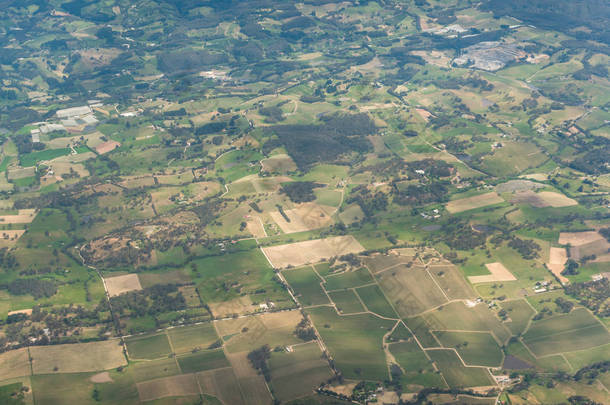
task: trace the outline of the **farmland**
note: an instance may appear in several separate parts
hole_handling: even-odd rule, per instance
[[[608,3],[600,0],[366,1],[189,0],[7,1],[0,11],[0,404],[211,404],[215,405],[387,403],[609,403],[610,287],[610,213]]]

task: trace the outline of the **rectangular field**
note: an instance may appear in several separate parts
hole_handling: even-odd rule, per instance
[[[350,314],[354,313],[363,312],[364,308],[355,292],[350,289],[345,290],[341,290],[329,293],[329,295],[334,303],[338,311],[343,314]]]
[[[149,401],[167,397],[190,396],[194,396],[199,395],[200,391],[196,378],[194,374],[184,374],[181,375],[169,377],[143,382],[137,383],[137,388],[140,400],[141,401]]]
[[[205,349],[210,345],[216,342],[219,338],[212,323],[205,323],[205,324],[168,329],[167,333],[170,339],[172,348],[174,353],[178,354],[190,352],[195,349]]]
[[[322,280],[310,266],[302,268],[283,271],[282,274],[293,289],[299,300],[302,305],[307,306],[324,304],[328,304],[329,301],[321,286]]]
[[[30,348],[30,354],[33,360],[33,374],[68,373],[73,373],[99,371],[106,370],[126,365],[127,363],[120,340],[115,339],[97,342],[44,346],[35,346]]]
[[[464,332],[442,331],[433,332],[444,347],[456,349],[462,359],[467,365],[493,367],[499,367],[503,361],[503,353],[495,340],[490,333],[482,332]]]
[[[483,207],[504,202],[504,200],[495,192],[491,192],[484,194],[450,201],[446,205],[446,209],[451,213],[457,213],[465,211]]]
[[[244,405],[244,399],[233,370],[230,368],[222,368],[224,369],[219,369],[197,373],[197,378],[203,393],[217,397],[224,404]]]
[[[319,262],[332,257],[339,256],[351,253],[358,253],[365,250],[359,242],[351,235],[345,236],[338,236],[315,240],[306,241],[276,246],[262,248],[263,252],[271,264],[275,268],[284,268],[288,266],[292,266],[296,267]]]
[[[22,349],[13,350],[0,354],[0,381],[2,381],[14,378],[30,375],[31,373],[28,355],[27,348],[20,348]]]
[[[126,275],[104,278],[105,285],[109,295],[112,297],[131,291],[142,290],[138,274],[128,274]]]
[[[193,373],[221,368],[230,367],[230,364],[226,358],[222,349],[218,349],[211,351],[202,351],[177,357],[178,364],[183,373]]]
[[[130,337],[125,339],[128,354],[130,359],[146,359],[151,360],[160,358],[166,356],[171,353],[171,348],[167,336],[164,332],[156,334]]]

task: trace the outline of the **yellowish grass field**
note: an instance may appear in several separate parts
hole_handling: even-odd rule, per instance
[[[139,278],[137,274],[127,274],[127,275],[105,278],[105,283],[109,296],[117,296],[124,293],[131,291],[138,290],[142,290]]]
[[[547,266],[552,273],[560,280],[562,284],[569,282],[569,280],[561,274],[567,261],[567,253],[565,248],[550,247],[549,262]]]
[[[251,216],[246,220],[247,226],[247,230],[256,238],[262,238],[267,236],[261,219],[257,216]]]
[[[113,339],[104,341],[85,343],[44,346],[35,346],[30,348],[30,354],[33,360],[33,374],[71,373],[101,371],[127,365],[122,346],[119,339]]]
[[[34,209],[21,209],[23,210],[18,210],[18,214],[14,215],[0,215],[0,224],[27,224],[32,222],[36,216],[38,210]]]
[[[18,240],[25,232],[25,230],[1,230],[0,233],[0,246],[13,246]]]
[[[270,214],[272,218],[278,225],[284,233],[288,233],[301,232],[309,230],[316,229],[326,226],[332,221],[330,215],[335,209],[331,207],[322,206],[312,202],[304,203],[293,209],[285,210],[285,214],[291,219],[288,223],[278,211],[272,212]]]
[[[279,173],[286,173],[297,169],[296,165],[290,156],[286,154],[278,154],[280,155],[275,155],[261,161],[262,171],[266,171],[272,173],[276,172]]]
[[[500,203],[505,201],[495,192],[488,193],[466,198],[451,201],[447,203],[446,208],[450,213],[457,213],[490,205]]]
[[[251,313],[257,310],[258,306],[253,305],[250,296],[245,295],[228,301],[212,303],[208,304],[213,315],[217,318],[222,318],[231,316],[234,314],[240,314]]]
[[[569,244],[573,246],[578,246],[594,242],[603,238],[598,232],[594,231],[587,231],[583,232],[561,232],[559,238],[558,243],[564,245]]]
[[[532,191],[525,191],[521,192],[518,192],[511,201],[519,203],[526,203],[534,207],[540,208],[549,207],[564,207],[577,205],[578,203],[574,200],[560,193],[545,191],[537,193]]]
[[[225,405],[241,405],[245,403],[240,389],[234,373],[231,368],[224,368],[197,373],[197,377],[203,393],[215,396]]]
[[[274,268],[284,268],[290,266],[298,267],[306,264],[315,263],[337,256],[353,253],[358,253],[365,250],[363,246],[351,235],[345,236],[338,236],[315,240],[306,241],[270,247],[262,248],[263,252]]]
[[[195,374],[184,374],[170,377],[166,377],[148,381],[142,382],[136,384],[140,400],[144,402],[167,397],[188,396],[194,396],[200,394],[199,386]]]
[[[469,281],[474,284],[477,283],[491,282],[504,281],[513,281],[517,280],[514,276],[502,263],[497,262],[495,263],[489,263],[485,265],[490,272],[490,275],[472,276],[468,277]]]
[[[22,348],[16,350],[8,351],[4,353],[0,354],[0,381],[7,380],[13,378],[30,375],[31,372],[28,357],[27,348]]]

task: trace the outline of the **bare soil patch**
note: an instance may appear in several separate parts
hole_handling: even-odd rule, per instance
[[[501,193],[522,191],[531,190],[544,187],[544,185],[532,181],[526,180],[511,180],[504,183],[500,184],[495,187],[497,192]]]
[[[490,275],[474,276],[467,277],[472,284],[476,283],[492,282],[503,281],[513,281],[517,280],[514,276],[502,263],[497,262],[495,263],[491,263],[485,264],[486,268],[492,273]]]
[[[124,293],[131,291],[138,290],[142,290],[139,278],[137,274],[127,274],[127,275],[105,278],[105,283],[109,296],[117,296]]]
[[[102,372],[91,376],[90,381],[94,383],[106,383],[115,381],[111,378],[109,372],[105,372]]]
[[[119,142],[111,140],[106,142],[102,143],[95,147],[96,152],[101,155],[112,151],[122,145]]]
[[[142,382],[136,384],[140,400],[143,401],[148,401],[167,397],[184,396],[190,396],[199,395],[200,393],[199,387],[196,379],[195,374],[185,374],[176,376],[168,377]]]
[[[565,284],[569,282],[569,280],[561,274],[567,261],[567,253],[565,248],[550,247],[549,262],[547,265],[548,269],[559,279],[562,284]]]
[[[457,213],[490,205],[500,203],[505,201],[495,192],[488,193],[466,198],[451,201],[447,203],[446,208],[450,213]]]
[[[332,221],[330,213],[334,211],[333,207],[322,206],[312,202],[300,204],[297,208],[287,210],[283,210],[290,220],[289,222],[277,211],[270,213],[271,217],[278,225],[284,233],[290,233],[301,232],[309,230],[316,229],[326,226]]]
[[[283,268],[289,266],[299,266],[311,263],[316,263],[335,256],[339,256],[350,253],[358,253],[365,250],[363,246],[352,236],[339,236],[322,239],[306,241],[270,247],[262,248],[262,250],[274,268]]]
[[[263,238],[267,236],[265,231],[264,226],[260,218],[256,216],[252,216],[246,219],[247,226],[247,230],[256,238]]]
[[[9,316],[11,315],[22,314],[31,315],[32,313],[32,309],[22,309],[24,310],[19,310],[7,312]]]

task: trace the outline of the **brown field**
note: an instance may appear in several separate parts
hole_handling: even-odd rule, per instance
[[[30,348],[30,354],[33,360],[33,370],[34,374],[66,373],[89,372],[107,370],[126,365],[127,362],[123,353],[123,348],[118,339],[113,339],[104,341],[85,343],[44,346],[35,346]]]
[[[252,304],[251,297],[246,295],[228,301],[212,303],[209,303],[210,310],[215,318],[222,318],[231,316],[234,314],[243,314],[255,312],[259,307]]]
[[[0,215],[0,224],[24,224],[31,223],[34,219],[36,217],[37,211],[36,209],[21,209],[23,210],[18,210],[18,214],[14,215]]]
[[[124,293],[131,291],[138,290],[142,290],[138,274],[128,274],[126,275],[106,278],[104,279],[106,288],[110,296],[117,296]]]
[[[518,203],[526,203],[536,208],[553,207],[564,207],[577,205],[578,203],[574,200],[562,194],[554,192],[543,191],[543,192],[536,193],[532,191],[523,191],[516,194],[511,201]]]
[[[567,253],[565,248],[550,247],[549,262],[547,266],[552,273],[559,279],[562,285],[570,281],[560,273],[564,270],[564,266],[567,261]]]
[[[201,394],[199,388],[195,374],[184,374],[170,377],[166,377],[148,381],[142,382],[136,384],[140,401],[149,401],[161,398],[181,396],[193,396]]]
[[[84,165],[80,163],[64,162],[58,162],[54,160],[51,165],[52,168],[55,175],[60,177],[70,173],[70,168],[75,172],[82,177],[86,177],[89,176],[89,172],[84,166]]]
[[[288,223],[278,211],[271,212],[270,214],[272,218],[278,225],[284,233],[288,233],[301,232],[320,228],[328,225],[332,220],[330,216],[333,211],[335,211],[335,208],[323,206],[312,202],[308,202],[299,205],[297,208],[285,210],[285,214],[291,219]]]
[[[9,168],[7,172],[7,176],[8,180],[12,180],[17,179],[34,176],[36,173],[36,168],[34,167],[28,167],[26,168],[15,168],[13,169]]]
[[[246,220],[247,226],[247,230],[256,238],[263,238],[267,236],[265,229],[260,217],[256,216],[251,216]]]
[[[446,204],[446,209],[451,213],[457,213],[490,205],[500,203],[505,201],[495,192],[488,193],[466,198],[451,201]]]
[[[31,372],[28,357],[27,348],[22,348],[16,350],[8,351],[4,353],[0,354],[0,381],[2,381],[14,378],[30,375]]]
[[[262,166],[262,170],[272,173],[275,172],[280,173],[284,173],[296,170],[297,169],[296,165],[290,156],[286,154],[281,154],[279,155],[275,155],[267,159],[261,161]]]
[[[568,244],[572,246],[578,246],[594,242],[603,238],[598,232],[594,231],[586,231],[584,232],[561,232],[559,238],[558,243],[562,245],[566,245]]]
[[[197,378],[203,393],[215,396],[225,405],[241,405],[245,403],[240,389],[235,389],[238,387],[238,383],[232,368],[224,368],[197,373]]]
[[[26,231],[24,230],[0,230],[0,246],[5,246],[14,245],[18,240]]]
[[[232,353],[226,353],[226,356],[232,366],[235,376],[239,379],[255,377],[258,375],[256,370],[252,367],[247,357],[249,351],[242,351],[244,352]]]
[[[90,377],[90,381],[94,383],[103,383],[112,382],[114,381],[111,377],[109,373],[106,371],[94,375]]]
[[[469,281],[474,284],[477,283],[491,282],[502,281],[513,281],[517,280],[511,272],[501,263],[495,262],[497,263],[491,263],[485,264],[486,268],[490,271],[491,275],[471,276],[468,277]]]
[[[316,263],[332,257],[343,255],[350,253],[358,253],[365,250],[363,246],[352,236],[338,236],[315,240],[306,241],[276,246],[262,248],[263,252],[271,264],[275,268],[284,268],[290,266],[296,267],[311,263]]]
[[[270,404],[272,400],[271,396],[268,390],[264,379],[251,365],[251,364],[247,358],[248,351],[235,353],[226,355],[233,368],[234,374],[236,377],[244,395],[245,404],[259,405],[257,404]]]
[[[119,142],[111,140],[106,142],[102,143],[95,147],[96,152],[101,155],[112,151],[122,145]]]
[[[575,260],[579,260],[585,257],[596,255],[594,262],[605,262],[610,261],[610,244],[604,239],[602,238],[597,240],[584,244],[578,246],[574,246],[570,248],[570,256]]]
[[[496,191],[500,193],[514,192],[530,190],[544,187],[545,185],[534,182],[527,180],[510,180],[504,183],[499,184],[495,187]]]
[[[8,315],[22,314],[31,315],[33,311],[32,309],[24,309],[20,310],[17,310],[8,312]]]

